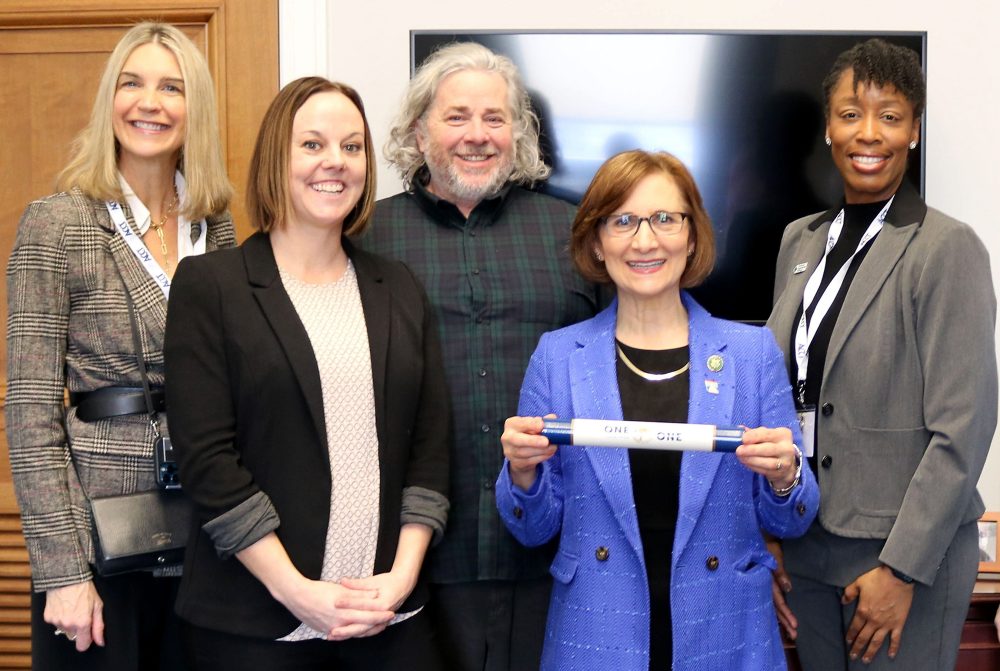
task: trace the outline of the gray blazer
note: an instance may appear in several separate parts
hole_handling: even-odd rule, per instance
[[[994,341],[996,309],[988,252],[971,227],[926,206],[914,189],[904,183],[887,215],[884,226],[855,275],[831,335],[824,368],[817,420],[817,464],[821,495],[818,522],[829,533],[853,539],[885,539],[878,560],[930,585],[958,526],[977,519],[985,509],[976,487],[997,424],[997,370]],[[830,225],[837,210],[796,220],[785,230],[777,263],[774,307],[768,323],[783,349],[792,380],[795,376],[794,361],[787,352],[806,281],[821,259]],[[796,274],[795,267],[804,263],[807,269]]]
[[[64,408],[64,387],[72,392],[89,391],[112,385],[141,386],[122,279],[137,309],[143,353],[152,385],[163,385],[163,346],[167,301],[114,228],[104,203],[74,190],[35,201],[28,206],[20,222],[8,267],[8,383],[5,410],[12,473],[36,592],[89,580],[91,549],[89,497],[125,494],[155,487],[152,445],[154,437],[146,416],[135,415],[88,423],[77,420],[74,408]],[[235,235],[229,214],[207,219],[207,250],[235,246]],[[135,228],[130,211],[123,206],[128,221]],[[166,431],[165,417],[160,429]]]

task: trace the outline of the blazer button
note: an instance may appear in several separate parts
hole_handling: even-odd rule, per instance
[[[523,516],[523,510],[520,506],[515,506],[513,509],[513,514],[516,519],[521,519]]]
[[[821,466],[826,469],[830,468],[833,460],[831,455],[827,454],[821,461]]]
[[[719,565],[719,561],[718,557],[713,555],[709,557],[706,561],[706,567],[711,571],[715,571]]]
[[[601,546],[596,549],[595,554],[596,559],[601,562],[606,561],[609,557],[609,550],[606,546]]]
[[[821,411],[824,416],[829,416],[833,414],[834,410],[834,406],[829,403],[824,403],[821,408]]]
[[[801,516],[804,516],[806,512],[806,508],[805,504],[800,502],[797,506],[796,509],[797,513]]]

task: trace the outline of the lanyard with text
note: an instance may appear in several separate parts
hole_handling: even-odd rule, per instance
[[[128,223],[118,203],[114,201],[107,201],[106,206],[117,231],[121,235],[145,270],[161,289],[165,297],[169,298],[170,279],[153,257],[139,236],[134,233]]]
[[[881,231],[887,212],[893,201],[891,198],[867,228],[853,253],[842,265],[819,298],[811,317],[807,320],[807,313],[816,296],[825,271],[827,257],[836,244],[842,232],[844,220],[844,210],[839,213],[830,228],[823,258],[807,282],[803,295],[802,314],[795,332],[795,357],[797,365],[797,392],[800,405],[805,403],[804,397],[809,355],[809,347],[821,323],[842,286],[849,267],[855,256]]]

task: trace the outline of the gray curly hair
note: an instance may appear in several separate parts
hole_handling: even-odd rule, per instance
[[[478,70],[497,73],[502,76],[507,85],[508,101],[512,116],[513,170],[507,181],[529,184],[546,179],[552,170],[542,161],[539,145],[539,121],[531,106],[529,97],[514,63],[507,57],[500,55],[475,42],[446,44],[434,52],[419,68],[411,80],[400,111],[393,123],[384,150],[384,156],[399,172],[406,189],[411,189],[416,174],[426,163],[424,156],[417,146],[417,133],[435,96],[439,85],[449,75],[462,70]]]

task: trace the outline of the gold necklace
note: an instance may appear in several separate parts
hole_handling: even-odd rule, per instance
[[[659,374],[655,374],[649,373],[638,368],[625,354],[620,345],[616,345],[617,352],[622,361],[632,372],[649,381],[656,382],[668,380],[682,374],[690,368],[690,361],[686,362],[682,367],[670,372]]]
[[[161,251],[166,267],[168,273],[170,269],[170,264],[168,247],[163,229],[171,213],[175,208],[177,204],[177,195],[175,190],[173,198],[164,210],[158,223],[154,223],[151,216],[150,225],[158,236]]]

